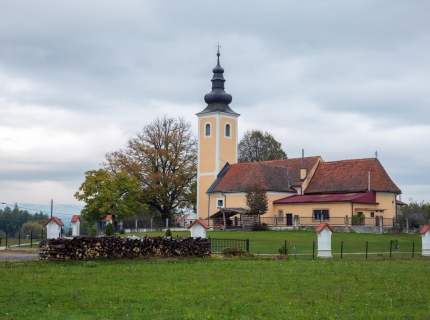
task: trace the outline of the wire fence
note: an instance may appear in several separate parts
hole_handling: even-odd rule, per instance
[[[33,231],[31,230],[25,234],[21,232],[11,233],[4,233],[4,237],[0,237],[0,247],[30,247],[37,246],[40,241],[46,238],[46,233],[44,230],[38,231]]]

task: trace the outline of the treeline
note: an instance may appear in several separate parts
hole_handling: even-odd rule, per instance
[[[401,208],[399,214],[398,218],[400,226],[406,226],[406,219],[407,219],[410,227],[418,228],[420,226],[430,224],[430,203],[423,201],[419,203],[411,198],[409,204]]]
[[[29,234],[30,230],[33,230],[33,232],[40,232],[44,229],[43,224],[49,219],[48,215],[43,213],[43,212],[32,214],[25,210],[20,210],[16,204],[12,209],[8,206],[3,210],[0,209],[0,238],[3,233],[7,233],[12,236],[20,231],[24,235]]]

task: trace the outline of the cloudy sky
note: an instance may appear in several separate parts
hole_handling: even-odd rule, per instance
[[[85,171],[98,168],[106,153],[123,147],[127,139],[159,115],[182,116],[196,128],[196,113],[205,108],[203,96],[210,91],[212,70],[216,63],[216,43],[221,43],[221,64],[225,70],[226,91],[233,96],[232,109],[241,114],[239,121],[240,136],[246,129],[257,128],[271,132],[282,144],[289,157],[300,157],[302,147],[307,155],[321,155],[325,161],[373,157],[375,152],[389,174],[403,192],[402,200],[430,201],[430,53],[430,1],[365,0],[355,1],[131,1],[90,1],[0,0],[0,202],[49,206],[50,200],[63,205],[79,204],[73,195],[83,181]]]

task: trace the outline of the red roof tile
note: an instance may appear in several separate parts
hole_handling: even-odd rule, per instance
[[[322,232],[325,227],[328,227],[332,232],[333,234],[334,232],[334,231],[331,226],[327,223],[321,223],[315,230],[314,232]]]
[[[275,204],[303,203],[311,203],[334,202],[341,202],[364,203],[369,203],[376,204],[376,194],[373,192],[366,192],[362,193],[357,193],[335,194],[322,194],[300,195],[296,195],[279,199],[272,202]]]
[[[80,220],[80,215],[73,215],[71,221],[72,222],[78,222],[76,221]]]
[[[430,230],[430,225],[426,225],[424,226],[423,226],[421,230],[420,229],[419,234],[424,234],[428,231]]]
[[[209,229],[209,228],[202,220],[198,219],[197,219],[186,228],[189,229],[196,224],[202,225],[201,226],[205,229]]]
[[[113,218],[111,214],[108,214],[106,217],[106,221],[114,220],[113,219]]]
[[[45,222],[44,226],[48,225],[51,221],[55,222],[56,224],[60,226],[64,226],[64,224],[61,220],[56,217],[52,217],[47,221]]]
[[[297,192],[291,186],[301,186],[300,175],[300,170],[302,166],[302,158],[294,158],[290,159],[276,160],[257,162],[233,164],[221,179],[216,181],[214,185],[210,187],[211,192],[244,192],[248,185],[256,184],[268,191]],[[321,157],[315,155],[314,157],[304,157],[304,166],[308,172],[320,161]],[[290,176],[290,187],[288,186],[287,171],[287,165]]]
[[[329,162],[320,162],[308,186],[305,191],[305,194],[318,193],[335,193],[368,191],[368,173],[370,170],[370,191],[401,193],[401,191],[394,183],[388,175],[378,159],[371,158],[365,159],[345,160]]]
[[[408,204],[399,200],[396,200],[396,204],[399,205],[405,206]]]

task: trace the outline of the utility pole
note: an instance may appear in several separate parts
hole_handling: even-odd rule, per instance
[[[53,211],[53,199],[51,199],[51,217],[52,219]]]

